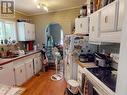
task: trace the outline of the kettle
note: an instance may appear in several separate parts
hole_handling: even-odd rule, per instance
[[[95,58],[94,54],[80,54],[79,57],[79,61],[84,63],[87,62],[94,62]]]

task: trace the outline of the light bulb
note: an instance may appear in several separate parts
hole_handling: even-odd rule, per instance
[[[34,0],[35,4],[37,1],[38,0]]]
[[[37,8],[40,9],[41,8],[40,5],[37,5]]]
[[[44,7],[42,8],[48,12],[48,8],[46,6],[42,6]]]

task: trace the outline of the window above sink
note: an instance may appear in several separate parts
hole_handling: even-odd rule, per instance
[[[14,21],[11,21],[0,19],[0,45],[16,43],[17,39],[16,34],[16,25]]]

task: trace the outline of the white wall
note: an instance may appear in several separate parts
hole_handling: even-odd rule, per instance
[[[31,16],[30,19],[32,19],[33,23],[36,25],[36,43],[39,43],[40,45],[45,42],[45,36],[44,38],[45,34],[44,35],[45,31],[46,26],[50,24],[51,23],[56,22],[54,23],[59,23],[62,27],[65,35],[66,34],[71,34],[72,30],[72,28],[74,25],[75,18],[79,15],[80,9],[78,8],[74,9],[68,10],[63,11],[55,12],[44,14]]]

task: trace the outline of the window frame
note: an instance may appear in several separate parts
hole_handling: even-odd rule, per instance
[[[8,24],[13,24],[13,29],[15,37],[13,40],[15,40],[17,44],[18,41],[17,38],[16,26],[16,22],[14,21],[2,19],[0,19],[0,22],[4,23],[3,24],[3,28],[4,34],[3,32],[4,37],[2,38],[6,39],[6,27],[5,29],[6,25],[5,27],[6,22]],[[1,46],[1,41],[0,44]]]

